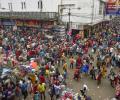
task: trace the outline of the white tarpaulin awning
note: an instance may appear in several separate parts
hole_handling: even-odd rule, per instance
[[[3,68],[2,75],[6,74],[12,71],[10,70],[12,69],[5,68]]]

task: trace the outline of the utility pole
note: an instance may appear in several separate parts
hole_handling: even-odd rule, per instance
[[[60,10],[60,14],[61,16],[63,11],[62,10],[62,6]],[[63,5],[63,0],[61,0],[60,6],[61,5]],[[62,20],[62,15],[61,18]]]
[[[106,4],[107,3],[103,2],[103,20],[105,20],[106,14]]]
[[[38,8],[40,9],[39,16],[40,19],[39,20],[40,24],[39,22],[39,27],[42,28],[43,24],[41,23],[43,23],[41,19],[41,13],[43,10],[43,1],[41,0],[38,1],[39,5],[38,3]]]
[[[60,21],[62,21],[62,17],[63,9],[62,4],[63,6],[63,0],[61,0],[60,5],[61,5],[60,8]]]
[[[92,14],[91,19],[91,24],[93,24],[94,18],[94,0],[92,0],[92,12],[91,16]]]
[[[43,2],[44,1],[40,0],[39,4],[40,2],[40,12],[42,12],[43,8]]]
[[[68,29],[72,28],[71,27],[71,9],[69,7],[69,14],[68,12],[69,20],[69,25]]]
[[[69,20],[68,18],[68,31],[70,29],[72,25],[71,20],[71,11],[72,9],[76,9],[80,10],[82,8],[77,7],[79,8],[68,8],[69,12],[68,13]]]

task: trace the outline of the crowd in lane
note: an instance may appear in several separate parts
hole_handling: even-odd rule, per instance
[[[109,27],[110,25],[110,29],[112,33],[120,33],[120,17],[118,16],[114,18],[110,21]]]
[[[93,79],[97,81],[98,89],[101,82],[102,78],[108,77],[112,86],[116,88],[116,92],[115,97],[119,100],[120,94],[120,72],[114,72],[114,68],[120,68],[120,45],[116,38],[120,36],[116,35],[112,35],[105,32],[102,33],[97,36],[92,36],[86,39],[78,39],[74,38],[74,41],[71,36],[60,37],[56,35],[51,38],[46,37],[44,33],[40,32],[36,29],[32,28],[33,29],[19,29],[14,31],[10,30],[2,29],[0,33],[0,59],[1,57],[0,64],[1,67],[5,66],[9,66],[13,69],[17,68],[18,72],[17,74],[10,72],[8,76],[1,78],[0,85],[0,94],[1,94],[0,98],[3,100],[26,99],[31,93],[33,100],[46,100],[46,93],[49,93],[51,100],[55,98],[64,98],[61,100],[66,100],[66,98],[80,100],[83,98],[86,100],[91,100],[89,96],[86,95],[87,88],[86,84],[81,91],[81,95],[74,96],[68,93],[64,93],[64,96],[61,97],[62,91],[66,88],[68,84],[66,81],[69,75],[68,71],[70,68],[74,70],[73,80],[79,80],[82,74],[88,75]],[[61,66],[62,68],[62,72],[58,71]]]

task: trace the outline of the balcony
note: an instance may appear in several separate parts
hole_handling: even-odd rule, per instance
[[[48,20],[57,20],[58,18],[58,13],[54,12],[0,12],[0,18],[4,18],[17,19],[30,19],[43,20],[47,21]]]

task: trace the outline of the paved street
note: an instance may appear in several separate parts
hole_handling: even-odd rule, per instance
[[[97,86],[97,81],[93,80],[88,76],[87,77],[83,75],[82,78],[83,79],[81,79],[78,81],[77,81],[73,79],[73,74],[74,72],[71,68],[70,70],[69,68],[68,73],[69,76],[67,80],[68,86],[69,87],[75,91],[76,93],[80,93],[80,89],[82,89],[84,83],[85,84],[88,86],[89,90],[87,94],[92,97],[92,100],[112,100],[110,99],[114,97],[114,92],[115,94],[114,90],[115,89],[110,86],[110,83],[106,77],[106,79],[102,79],[102,83],[98,89]],[[62,71],[62,68],[59,69]],[[50,98],[46,99],[49,100],[49,99]]]
[[[89,77],[83,76],[79,81],[73,80],[73,72],[75,72],[71,69],[70,68],[68,72],[69,78],[67,79],[68,87],[73,89],[76,93],[80,93],[80,89],[82,89],[83,84],[86,84],[88,86],[89,90],[87,94],[92,97],[92,100],[112,100],[110,99],[114,97],[114,87],[113,89],[110,85],[110,81],[109,83],[108,79],[104,79],[103,78],[102,83],[99,88],[97,88],[97,84],[95,80],[93,80],[88,76]],[[47,95],[46,100],[50,100],[48,93],[46,91],[46,97]],[[29,100],[31,99],[31,96],[29,96],[28,99]],[[60,70],[62,70],[61,67]]]
[[[111,87],[109,82],[108,79],[103,79],[102,81],[102,85],[101,83],[100,88],[97,88],[97,84],[96,81],[93,80],[88,76],[89,77],[83,76],[81,80],[78,81],[78,82],[72,79],[73,75],[73,71],[71,70],[69,70],[69,79],[66,81],[71,85],[69,86],[75,90],[75,92],[80,92],[81,87],[82,89],[83,84],[84,84],[88,85],[89,91],[88,90],[88,95],[90,95],[91,96],[93,100],[110,100],[113,96],[114,98],[114,88]]]
[[[76,93],[80,93],[80,89],[82,89],[84,83],[85,84],[89,87],[87,88],[89,88],[88,95],[92,97],[92,100],[109,100],[114,97],[115,91],[115,90],[112,86],[111,88],[110,81],[109,82],[108,78],[106,78],[102,79],[102,83],[99,87],[98,89],[97,82],[97,81],[91,79],[90,76],[88,76],[82,75],[82,78],[78,81],[74,80],[73,77],[74,73],[74,69],[67,68],[69,69],[68,72],[68,77],[67,82],[69,87],[73,89]],[[95,59],[94,65],[95,67],[96,65],[96,61]],[[96,55],[92,55],[95,57],[93,58],[96,58]],[[61,72],[62,70],[62,68],[58,68],[60,69]],[[108,70],[109,72],[109,69]]]
[[[69,62],[67,59],[68,65],[68,74],[67,83],[69,88],[73,89],[74,92],[75,90],[75,92],[80,94],[80,89],[82,89],[84,83],[85,84],[88,86],[89,90],[87,94],[92,97],[92,100],[112,100],[110,99],[114,97],[115,89],[111,87],[110,83],[108,79],[109,78],[106,78],[102,79],[102,83],[98,89],[97,82],[97,81],[91,79],[90,76],[81,75],[82,77],[83,78],[79,79],[79,81],[73,79],[74,69],[70,69],[69,66]],[[50,100],[48,93],[48,89],[46,92],[46,100]],[[31,95],[29,96],[28,96],[27,100],[32,100],[32,95]],[[62,67],[63,66],[59,67],[60,72],[62,73],[63,70]],[[94,64],[95,66],[95,61]]]

